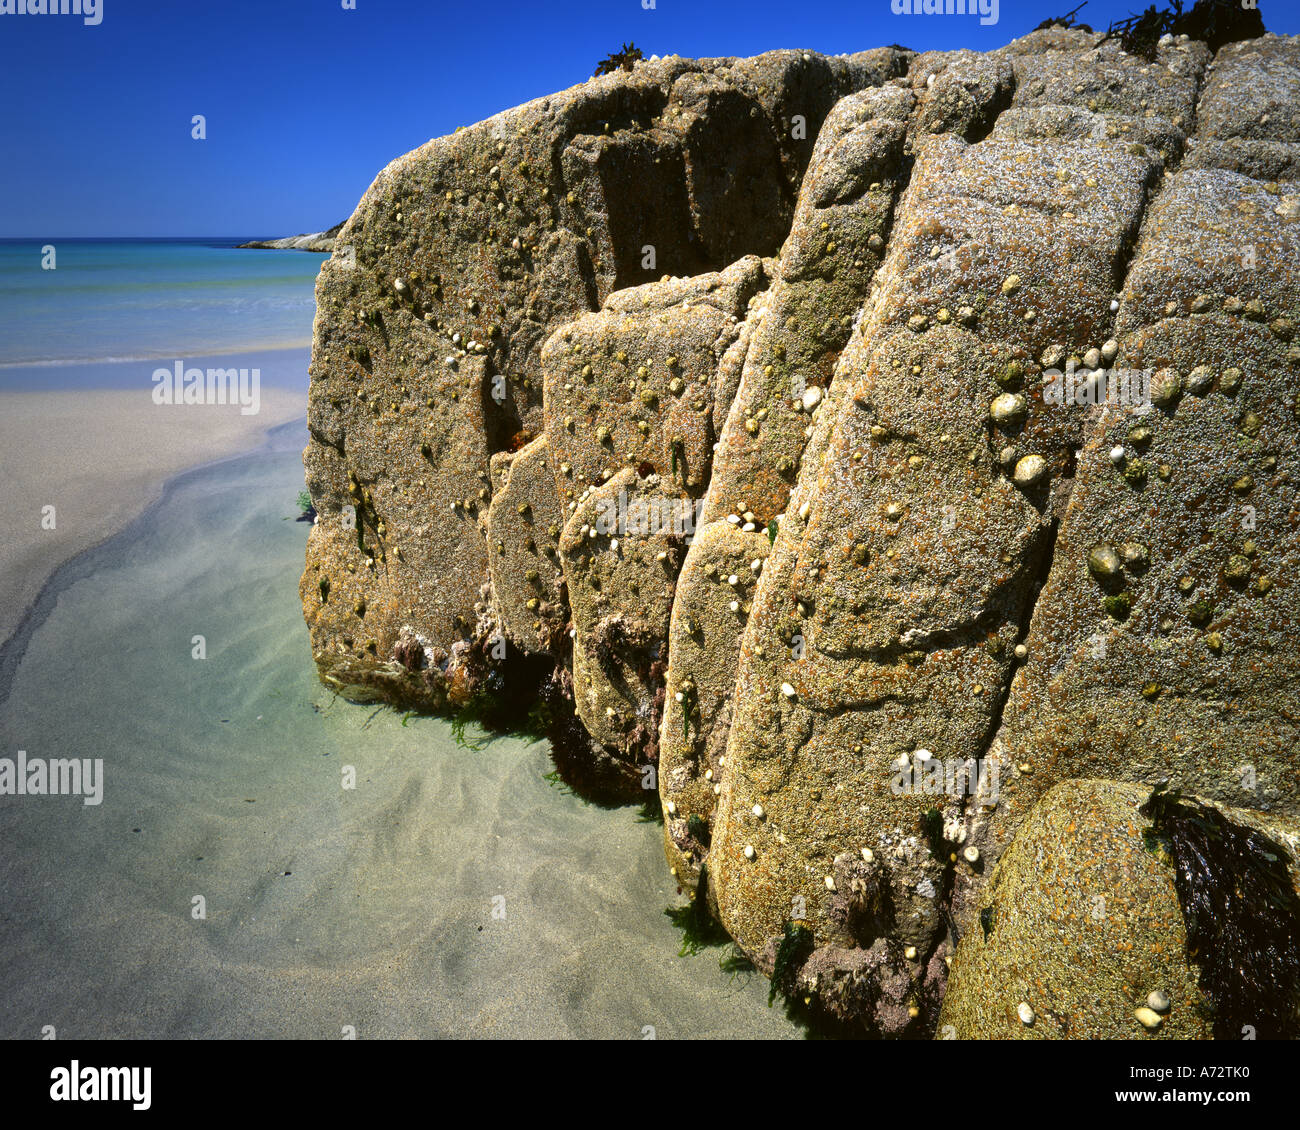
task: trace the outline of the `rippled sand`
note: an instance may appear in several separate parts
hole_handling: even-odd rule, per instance
[[[0,478],[0,522],[6,533],[0,544],[0,642],[7,639],[53,572],[64,562],[102,541],[157,501],[165,481],[186,468],[258,447],[267,429],[298,417],[305,411],[305,390],[263,386],[258,413],[244,416],[238,404],[167,407],[151,402],[148,365],[82,366],[85,378],[125,379],[111,374],[126,370],[141,387],[57,388],[40,391],[0,390],[0,448],[4,453],[4,474]],[[299,362],[305,374],[306,351],[287,351],[278,359],[290,374]],[[69,379],[69,368],[43,370],[51,380]],[[54,508],[53,529],[44,519],[46,505]]]
[[[595,1037],[641,1039],[650,1025],[658,1037],[795,1037],[801,1033],[766,1003],[766,981],[755,973],[732,978],[718,966],[724,948],[680,958],[680,937],[662,910],[681,901],[666,870],[657,824],[638,822],[636,810],[591,807],[544,779],[551,767],[544,745],[498,738],[479,751],[456,747],[448,724],[336,701],[315,681],[296,593],[307,526],[288,520],[301,480],[302,425],[280,430],[275,449],[193,473],[172,484],[161,504],[120,535],[60,570],[38,602],[20,663],[0,662],[0,757],[103,757],[106,781],[103,805],[91,807],[72,797],[0,797],[0,1037],[37,1037],[48,1024],[62,1037],[340,1037],[348,1026],[367,1037]],[[356,789],[342,789],[343,767],[356,767]],[[191,658],[196,634],[205,637],[206,659]],[[197,896],[206,904],[206,920],[192,917]]]

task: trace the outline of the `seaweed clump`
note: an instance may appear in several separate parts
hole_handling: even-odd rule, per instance
[[[1232,822],[1216,809],[1167,790],[1162,781],[1139,811],[1154,822],[1146,834],[1149,848],[1163,847],[1173,859],[1175,888],[1185,922],[1188,957],[1200,965],[1199,984],[1213,1007],[1215,1038],[1234,1040],[1250,1029],[1260,1038],[1300,1038],[1300,951],[1294,941],[1300,934],[1300,901],[1289,877],[1287,850],[1260,832]]]
[[[812,953],[814,946],[814,936],[807,924],[799,919],[785,923],[783,937],[776,951],[769,991],[768,1006],[772,1006],[778,993],[788,999],[793,997],[799,971]]]
[[[621,69],[628,72],[632,71],[635,63],[644,57],[640,49],[629,43],[624,43],[621,50],[608,56],[597,64],[593,77],[612,74]]]
[[[1118,37],[1124,51],[1151,61],[1155,59],[1160,38],[1166,35],[1186,35],[1190,38],[1203,41],[1214,51],[1228,43],[1259,37],[1266,33],[1262,18],[1257,8],[1244,8],[1239,0],[1197,0],[1190,11],[1184,13],[1182,0],[1173,0],[1172,8],[1158,9],[1152,4],[1141,14],[1111,24],[1103,41]]]
[[[1093,30],[1091,26],[1085,23],[1076,22],[1075,15],[1087,4],[1087,0],[1083,0],[1078,6],[1062,17],[1052,17],[1041,22],[1034,30],[1045,30],[1055,27],[1070,30],[1079,30],[1089,33]]]
[[[731,938],[725,929],[710,912],[704,892],[707,888],[707,868],[702,864],[696,895],[686,906],[666,909],[664,913],[682,933],[682,943],[678,956],[694,956],[704,948],[723,945],[731,942]]]

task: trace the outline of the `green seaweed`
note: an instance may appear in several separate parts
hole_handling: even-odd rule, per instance
[[[783,937],[776,952],[767,1005],[772,1006],[778,994],[787,999],[793,998],[797,974],[814,949],[814,936],[807,924],[796,919],[785,924]]]
[[[768,522],[766,530],[770,545],[774,546],[779,530],[779,525],[777,519],[773,519]]]
[[[466,729],[468,725],[477,721],[473,711],[466,709],[450,719],[451,732],[456,745],[460,748],[476,752],[480,751],[485,748],[490,740],[487,736],[479,740],[473,740],[466,738]]]
[[[657,793],[652,793],[638,808],[636,818],[637,823],[646,824],[653,823],[663,826],[663,814],[660,799]]]
[[[566,795],[577,796],[573,789],[564,781],[558,769],[553,769],[552,771],[543,775],[543,779],[554,788]]]
[[[729,983],[733,984],[740,978],[746,978],[756,972],[756,968],[753,963],[738,946],[732,943],[719,958],[719,969],[728,975]]]
[[[678,956],[695,956],[704,949],[723,945],[731,941],[730,935],[710,913],[704,893],[707,888],[707,868],[702,864],[695,898],[685,906],[668,908],[663,912],[682,933],[682,942]]]

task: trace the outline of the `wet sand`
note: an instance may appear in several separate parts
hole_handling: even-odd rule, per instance
[[[104,758],[104,803],[87,807],[79,797],[0,796],[0,1037],[36,1038],[50,1024],[61,1038],[294,1037],[336,1039],[353,1027],[358,1037],[646,1037],[798,1037],[802,1033],[766,1003],[767,981],[754,973],[733,978],[720,968],[721,947],[680,958],[680,936],[662,911],[682,903],[666,870],[658,824],[638,822],[637,810],[594,808],[546,780],[551,764],[544,744],[497,738],[478,751],[457,746],[447,723],[335,700],[315,679],[296,591],[307,525],[284,519],[299,485],[305,430],[299,423],[277,430],[273,448],[187,474],[169,486],[162,502],[114,538],[58,569],[0,670],[0,756]],[[206,659],[192,658],[194,636],[204,636]],[[355,767],[356,788],[343,788],[344,766]]]
[[[7,640],[56,567],[122,528],[159,498],[165,481],[182,470],[256,447],[271,427],[305,415],[306,351],[300,351],[303,389],[262,386],[258,413],[243,416],[238,405],[160,406],[150,400],[149,364],[128,366],[140,388],[58,388],[41,391],[0,391],[0,448],[3,452],[4,475],[0,477],[0,521],[7,534],[0,542],[0,643]],[[107,378],[112,366],[91,367]],[[53,506],[53,529],[49,528],[47,506]],[[206,366],[215,359],[197,359],[190,364]],[[290,506],[301,483],[284,500]],[[50,379],[57,382],[60,374],[51,370]]]

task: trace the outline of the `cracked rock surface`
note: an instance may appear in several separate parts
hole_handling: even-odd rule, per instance
[[[1136,809],[1158,781],[1270,824],[1289,853],[1300,814],[1300,494],[1300,42],[1271,34],[1219,49],[1179,37],[1146,62],[1099,34],[1053,27],[986,54],[883,49],[835,58],[789,50],[741,60],[653,60],[511,110],[398,158],[369,188],[320,275],[305,466],[316,512],[300,591],[321,678],[350,697],[454,710],[487,693],[531,695],[514,661],[553,667],[545,695],[580,721],[583,749],[634,798],[658,789],[668,867],[766,974],[820,1017],[870,1035],[1137,1036],[1132,986],[1151,980],[1188,1002],[1197,987],[1168,862],[1143,851]],[[1098,934],[1064,934],[1056,878],[1121,909],[1144,899],[1154,918],[1117,911]],[[1160,1035],[1205,1035],[1206,1012],[1186,1007],[1158,1025]]]

